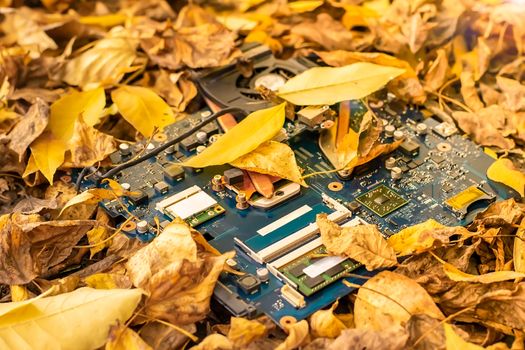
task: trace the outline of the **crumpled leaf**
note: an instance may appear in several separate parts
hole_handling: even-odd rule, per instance
[[[108,339],[105,345],[105,350],[154,350],[146,343],[141,338],[136,332],[126,326],[121,324],[111,326],[109,333]]]
[[[148,316],[166,320],[176,325],[186,325],[201,320],[209,312],[209,304],[217,279],[222,271],[226,260],[234,256],[233,251],[222,255],[216,255],[198,247],[192,236],[190,229],[186,224],[175,221],[169,225],[149,244],[139,250],[130,257],[126,265],[130,278],[135,286],[138,286],[146,290],[149,296],[146,300],[144,311]]]
[[[497,83],[502,92],[502,99],[503,97],[502,105],[504,108],[514,112],[521,111],[525,111],[525,86],[518,81],[513,79],[506,78],[502,76],[498,75],[496,78]]]
[[[151,89],[137,86],[122,86],[111,93],[112,99],[122,116],[142,134],[146,137],[150,137],[156,129],[162,130],[165,126],[172,124],[175,120],[173,112],[169,106]]]
[[[254,150],[262,144],[275,136],[281,129],[284,123],[285,117],[285,108],[286,102],[276,106],[256,111],[249,115],[222,136],[215,142],[199,154],[182,163],[181,165],[191,167],[198,168],[229,163]]]
[[[197,89],[195,85],[183,72],[175,73],[169,73],[164,70],[160,70],[157,76],[155,76],[153,89],[172,107],[181,112],[185,110],[186,107],[197,94]]]
[[[267,333],[267,329],[265,325],[261,323],[256,320],[250,320],[240,317],[232,317],[230,321],[230,329],[227,335],[228,339],[234,344],[239,347],[243,347],[247,346],[255,340],[261,338]]]
[[[87,277],[83,279],[84,283],[88,286],[95,289],[127,289],[132,287],[132,283],[127,276],[113,273],[97,273]]]
[[[10,286],[11,300],[12,302],[16,302],[23,301],[27,300],[31,298],[29,290],[25,287],[21,285],[12,285]]]
[[[425,222],[408,227],[389,237],[387,241],[389,245],[395,250],[396,254],[402,256],[417,253],[419,253],[436,248],[449,242],[449,237],[458,234],[466,234],[468,231],[464,228],[460,226],[454,227],[447,227],[432,219],[425,221]]]
[[[443,319],[443,315],[430,296],[418,283],[411,279],[400,274],[388,271],[382,271],[370,279],[359,289],[355,303],[354,310],[354,317],[356,328],[372,329],[380,331],[389,327],[399,325],[408,321],[413,314],[426,314],[434,318]]]
[[[307,186],[301,177],[301,173],[297,165],[294,152],[288,145],[279,142],[269,141],[258,146],[255,150],[240,157],[230,163],[232,166],[249,171],[276,176],[282,178]]]
[[[140,330],[140,336],[152,347],[156,350],[168,350],[181,348],[187,343],[189,338],[178,330],[170,326],[157,322],[147,322]],[[180,327],[181,328],[190,334],[196,333],[196,328],[194,324]]]
[[[359,62],[341,67],[317,67],[311,68],[303,72],[288,80],[278,91],[278,96],[296,105],[331,105],[343,101],[362,98],[378,90],[387,84],[391,80],[404,73],[405,69],[378,65],[366,62]]]
[[[522,197],[525,196],[525,174],[519,170],[515,167],[510,159],[504,158],[499,158],[491,164],[487,170],[487,176],[490,180],[502,183],[510,187],[520,194]]]
[[[514,239],[513,252],[513,256],[514,270],[518,272],[525,273],[525,217],[521,222],[521,223],[516,233],[516,237]]]
[[[42,172],[42,173],[50,183],[53,183],[53,176],[60,165],[64,162],[66,145],[62,140],[55,138],[51,132],[47,131],[40,135],[30,146],[36,168]],[[26,175],[30,168],[28,163],[25,173]]]
[[[123,37],[103,38],[96,42],[92,48],[82,53],[78,56],[67,62],[64,68],[64,74],[63,79],[66,83],[83,87],[95,83],[103,85],[117,84],[126,72],[130,71],[130,68],[137,56],[135,50],[136,44],[131,40]]]
[[[310,316],[310,326],[312,333],[315,337],[337,338],[341,333],[341,332],[348,328],[338,317],[334,312],[338,305],[337,300],[329,309],[316,311],[315,313]]]
[[[0,248],[1,252],[0,257],[0,283],[5,284],[25,284],[42,274],[63,261],[71,254],[73,248],[89,229],[96,225],[96,221],[86,220],[69,220],[41,222],[38,215],[26,215],[14,213],[15,214],[0,216],[0,234],[1,243]]]
[[[287,338],[280,344],[274,350],[290,350],[295,349],[299,347],[308,340],[309,336],[309,328],[308,323],[305,319],[301,321],[297,322],[290,325],[285,325],[285,330],[288,334]]]
[[[448,59],[447,52],[443,49],[438,49],[435,58],[432,64],[429,68],[425,76],[425,88],[431,91],[437,91],[446,81],[448,69]]]
[[[400,350],[407,349],[406,344],[408,337],[407,332],[402,327],[396,326],[391,327],[386,327],[381,330],[363,329],[357,328],[344,330],[341,334],[331,345],[327,347],[327,350],[352,349],[377,349]]]
[[[446,342],[446,349],[449,350],[463,349],[466,350],[480,350],[484,349],[483,347],[466,341],[454,331],[453,327],[447,323],[443,324],[445,334]]]
[[[95,227],[86,233],[90,247],[90,259],[97,253],[101,251],[105,248],[111,246],[111,240],[104,242],[109,237],[111,232],[109,228],[110,226],[110,217],[104,210],[99,207],[96,215],[96,219],[101,225]]]
[[[327,219],[327,214],[317,214],[317,222],[320,232],[322,241],[329,253],[340,256],[346,256],[364,264],[368,271],[383,267],[391,267],[397,264],[396,256],[394,251],[380,233],[375,225],[360,225],[349,227],[342,227]]]
[[[47,125],[49,116],[49,108],[47,104],[40,99],[37,99],[36,103],[31,106],[26,114],[19,123],[18,122],[8,134],[9,142],[9,148],[19,155],[19,161],[21,161],[30,144],[43,132]]]
[[[463,98],[467,106],[471,108],[475,112],[480,110],[484,108],[484,105],[479,96],[478,93],[472,73],[468,71],[464,71],[466,72],[461,73],[460,77],[461,83],[461,87],[460,91]]]
[[[234,348],[232,343],[226,336],[219,334],[215,333],[209,335],[205,338],[198,344],[190,348],[190,350],[233,350]]]
[[[117,320],[123,323],[129,318],[141,299],[142,293],[139,289],[125,290],[96,290],[88,288],[81,288],[72,292],[50,297],[38,298],[16,303],[4,303],[0,305],[0,347],[7,349],[21,349],[25,348],[38,349],[69,349],[90,350],[102,346],[105,342],[110,326]],[[35,326],[38,330],[38,336],[35,336]]]
[[[339,67],[351,64],[357,62],[368,62],[380,65],[401,68],[405,70],[404,73],[396,77],[387,84],[387,88],[400,97],[408,101],[418,104],[424,103],[426,99],[426,95],[415,71],[408,62],[383,53],[353,52],[338,50],[326,52],[315,52],[323,61],[329,65]]]

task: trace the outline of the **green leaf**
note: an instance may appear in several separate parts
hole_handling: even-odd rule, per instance
[[[111,95],[113,100],[122,116],[142,134],[147,137],[151,136],[156,128],[161,129],[168,125],[172,124],[175,120],[173,112],[167,103],[152,90],[148,88],[133,86],[123,86],[113,91]]]
[[[391,80],[404,73],[404,69],[365,62],[358,62],[342,67],[316,67],[309,69],[287,81],[285,85],[280,88],[278,92],[278,96],[296,105],[331,105],[343,101],[355,99],[360,99],[380,89],[384,86]]]
[[[123,289],[101,290],[86,288],[81,288],[72,292],[50,297],[38,298],[26,301],[0,304],[0,349],[61,349],[90,350],[100,347],[105,343],[110,327],[118,321],[125,322],[132,314],[141,299],[142,293],[140,289]]]
[[[258,146],[274,137],[281,129],[284,123],[285,117],[285,108],[286,102],[276,106],[254,112],[249,115],[201,153],[181,165],[198,168],[229,163],[250,152],[254,151]]]

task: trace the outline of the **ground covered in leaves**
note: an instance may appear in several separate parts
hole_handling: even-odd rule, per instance
[[[388,82],[386,89],[401,100],[458,125],[461,130],[496,159],[488,174],[494,181],[503,182],[524,196],[525,90],[525,5],[519,1],[479,0],[351,0],[271,1],[247,0],[178,2],[121,0],[101,1],[43,0],[39,1],[0,0],[0,215],[0,348],[13,349],[176,349],[180,348],[209,349],[524,349],[525,313],[525,206],[515,199],[493,204],[468,227],[445,227],[431,220],[404,230],[386,241],[374,225],[342,228],[321,216],[317,218],[324,244],[331,254],[347,256],[364,264],[368,270],[388,268],[366,281],[356,292],[305,320],[277,327],[265,316],[254,320],[231,318],[210,308],[210,297],[219,274],[229,272],[224,263],[233,253],[220,254],[197,232],[181,222],[174,222],[148,244],[126,238],[96,203],[128,194],[118,184],[109,182],[109,190],[92,190],[78,194],[72,181],[72,169],[108,165],[107,156],[116,150],[117,141],[150,139],[161,129],[204,105],[192,79],[192,70],[233,64],[249,73],[251,64],[240,59],[240,45],[250,42],[264,43],[280,58],[315,54],[329,66],[344,67],[358,62],[375,64],[373,72],[390,76],[370,91],[354,91],[341,80],[339,88],[363,99]],[[268,141],[273,134],[250,149],[233,152],[221,162],[303,183],[309,181],[296,166],[285,173],[274,162],[260,168],[267,154],[282,154],[288,164],[296,164],[286,145]],[[279,103],[272,111],[279,114],[318,98],[334,98],[334,91],[318,85],[308,91],[292,86],[276,94],[261,91],[264,97]],[[359,134],[344,148],[335,150],[342,167],[350,168],[374,158],[395,146],[376,145],[377,138],[359,144]],[[192,160],[201,167],[219,163],[213,154]],[[271,126],[279,130],[282,124],[269,119]],[[368,124],[368,134],[380,134]]]

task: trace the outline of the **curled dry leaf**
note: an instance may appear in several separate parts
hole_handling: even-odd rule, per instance
[[[446,82],[448,70],[448,59],[447,52],[443,49],[438,49],[436,55],[436,57],[433,62],[425,76],[425,88],[431,91],[436,91]]]
[[[406,345],[408,338],[407,332],[401,327],[397,326],[386,327],[382,330],[362,329],[348,329],[343,331],[340,336],[331,343],[327,348],[327,350],[335,350],[346,349],[350,350],[367,349],[379,349],[398,350],[407,349]]]
[[[283,143],[272,141],[268,141],[258,146],[255,150],[240,157],[230,163],[232,166],[249,171],[264,174],[275,176],[282,178],[307,186],[301,177],[301,173],[297,165],[294,152],[289,146]]]
[[[490,180],[502,183],[510,187],[520,194],[522,197],[525,196],[525,174],[514,166],[511,160],[506,158],[499,158],[491,164],[487,170],[487,176]]]
[[[525,273],[525,219],[522,219],[521,223],[516,233],[516,237],[514,239],[513,252],[513,256],[514,270],[518,272]]]
[[[458,349],[473,350],[483,350],[483,347],[472,343],[470,343],[465,340],[455,332],[453,326],[447,323],[443,324],[445,334],[445,338],[446,350],[454,350]]]
[[[47,125],[49,116],[49,106],[39,98],[29,109],[26,115],[22,118],[20,122],[15,125],[8,135],[9,141],[9,148],[18,154],[20,162],[22,160],[23,156],[31,143],[44,131]]]
[[[365,265],[369,271],[383,267],[391,267],[397,264],[396,256],[394,251],[380,233],[375,225],[360,225],[348,227],[341,227],[328,219],[326,214],[319,214],[317,217],[317,223],[321,234],[321,238],[329,253],[336,255],[349,257]]]
[[[247,346],[254,341],[266,335],[267,329],[265,325],[261,323],[256,320],[251,320],[245,319],[241,317],[232,317],[230,323],[230,329],[227,335],[228,339],[236,346],[241,348]]]
[[[190,350],[233,350],[234,348],[232,343],[226,336],[219,334],[210,334],[205,338],[197,345],[190,348]]]
[[[210,146],[198,155],[191,158],[187,161],[181,164],[185,166],[200,168],[215,165],[229,163],[254,150],[263,143],[273,138],[281,129],[285,120],[285,108],[286,102],[276,106],[254,112],[249,115],[231,129]]]
[[[408,321],[412,315],[419,314],[426,314],[434,318],[443,319],[443,315],[430,296],[418,283],[411,279],[402,275],[388,271],[383,271],[378,274],[369,280],[359,289],[354,308],[354,318],[356,327],[380,331],[391,326],[398,326]]]
[[[346,324],[337,317],[339,316],[334,313],[334,310],[338,307],[338,302],[335,302],[331,307],[325,310],[320,310],[311,315],[309,320],[310,324],[311,331],[313,336],[317,337],[330,338],[335,338],[339,336],[344,329],[348,328]]]
[[[287,338],[280,344],[274,349],[278,350],[290,350],[295,349],[300,347],[308,341],[309,335],[309,326],[306,320],[301,321],[297,322],[290,325],[286,325],[285,330],[288,334]]]
[[[521,111],[525,111],[525,85],[521,84],[518,80],[511,79],[498,75],[496,78],[497,83],[502,92],[502,105],[504,108],[514,112]]]
[[[197,89],[195,85],[183,72],[175,73],[169,73],[164,70],[160,70],[156,76],[153,88],[171,107],[180,112],[184,111],[188,105],[197,94]]]
[[[141,338],[136,332],[126,326],[121,324],[117,324],[112,326],[109,331],[108,339],[105,345],[105,350],[154,350],[146,343]]]
[[[389,81],[404,73],[404,69],[393,67],[378,65],[366,62],[358,62],[346,66],[338,67],[317,67],[311,68],[303,72],[288,80],[278,91],[278,96],[296,105],[331,105],[343,101],[363,98],[380,89],[386,85]]]
[[[472,74],[468,71],[461,73],[460,79],[461,81],[461,94],[467,106],[471,108],[475,112],[480,110],[484,108],[484,105],[479,96],[475,84]]]
[[[116,321],[125,322],[132,314],[141,299],[142,293],[139,289],[125,290],[96,290],[88,288],[81,288],[72,292],[50,297],[39,297],[21,302],[13,303],[5,303],[0,306],[0,318],[2,322],[0,329],[0,344],[3,349],[21,349],[26,348],[37,349],[69,349],[90,350],[104,345],[110,327]],[[35,326],[39,329],[39,336],[35,337]]]

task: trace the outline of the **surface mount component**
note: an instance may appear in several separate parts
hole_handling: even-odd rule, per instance
[[[461,218],[465,216],[468,212],[470,206],[476,202],[483,200],[491,201],[495,200],[495,195],[487,193],[477,186],[473,185],[446,200],[445,204]]]
[[[359,202],[379,216],[383,217],[408,203],[409,202],[391,189],[384,185],[381,185],[368,192],[356,198]]]
[[[451,124],[447,122],[443,122],[433,127],[434,132],[444,138],[447,138],[459,132],[455,125]]]
[[[260,288],[261,283],[258,278],[251,274],[247,274],[243,276],[242,276],[237,279],[237,284],[239,288],[247,294],[253,294],[258,292]]]
[[[414,157],[418,155],[420,147],[418,143],[412,140],[406,140],[400,145],[399,149],[400,147],[401,152],[409,156]]]
[[[329,114],[330,110],[329,106],[326,105],[322,106],[309,106],[304,108],[297,112],[298,120],[312,128],[319,125],[326,119],[328,114]]]

